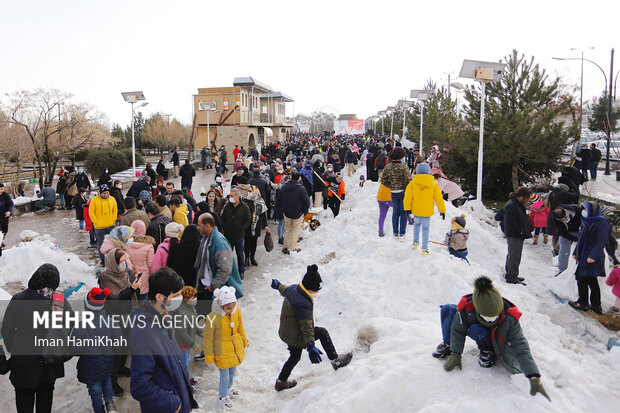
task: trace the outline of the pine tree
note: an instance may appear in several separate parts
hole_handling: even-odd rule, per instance
[[[620,117],[620,110],[616,109],[614,110],[612,105],[611,122],[608,121],[608,107],[609,97],[604,93],[599,100],[597,104],[594,105],[592,109],[593,113],[589,120],[589,127],[591,131],[602,131],[609,134],[607,125],[612,124],[611,132],[615,132],[619,129],[617,125],[618,120]]]

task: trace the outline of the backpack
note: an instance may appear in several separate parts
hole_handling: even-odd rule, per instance
[[[151,195],[150,191],[146,190],[142,190],[139,194],[139,198],[143,201],[144,204],[151,201]]]

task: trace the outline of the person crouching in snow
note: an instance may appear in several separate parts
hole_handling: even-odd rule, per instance
[[[349,364],[352,358],[352,352],[339,356],[335,349],[328,331],[324,328],[315,326],[313,318],[313,297],[321,288],[322,281],[316,263],[307,267],[307,271],[301,283],[297,285],[287,286],[281,283],[276,278],[272,280],[271,287],[278,290],[284,298],[281,312],[279,334],[282,341],[288,345],[290,356],[283,367],[275,385],[275,390],[279,391],[296,387],[297,381],[288,379],[293,369],[300,360],[303,349],[306,348],[312,365],[322,362],[321,354],[323,354],[315,345],[315,340],[320,340],[321,344],[331,361],[332,367],[336,370]]]
[[[466,224],[465,216],[463,213],[461,216],[455,217],[451,220],[451,230],[446,235],[445,243],[448,247],[449,253],[454,256],[463,259],[467,261],[467,257],[468,253],[467,248],[467,241],[469,237],[469,231],[464,228]]]
[[[483,276],[476,279],[474,283],[475,288],[473,294],[464,295],[458,305],[446,304],[441,307],[441,322],[443,341],[432,354],[435,358],[442,359],[447,358],[443,368],[447,371],[452,371],[455,367],[462,368],[461,361],[466,335],[476,342],[480,351],[478,362],[481,367],[488,368],[494,366],[498,354],[506,368],[514,375],[523,372],[530,381],[530,393],[533,397],[537,392],[550,399],[540,380],[540,373],[530,351],[529,345],[521,330],[519,319],[522,315],[514,304],[502,297],[489,278]]]
[[[219,401],[221,409],[229,409],[233,407],[230,398],[238,396],[238,392],[233,387],[233,381],[237,366],[241,364],[245,356],[245,348],[249,346],[243,325],[241,311],[236,302],[235,287],[224,286],[215,290],[212,310],[206,321],[204,336],[204,351],[206,364],[213,363],[220,369]]]
[[[533,244],[538,245],[539,235],[541,231],[543,234],[543,241],[546,245],[548,242],[548,236],[546,228],[547,226],[547,218],[549,211],[549,207],[545,206],[543,201],[540,195],[536,194],[533,194],[529,197],[532,202],[530,209],[530,216],[533,222],[534,226],[534,239]]]

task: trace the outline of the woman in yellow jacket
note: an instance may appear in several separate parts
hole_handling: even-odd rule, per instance
[[[235,287],[223,286],[213,292],[214,299],[211,312],[207,318],[204,336],[204,351],[206,364],[213,363],[220,369],[219,401],[221,409],[232,409],[232,404],[230,397],[237,397],[239,392],[232,388],[236,367],[241,364],[245,356],[245,349],[248,344],[242,321],[241,309],[236,305]]]
[[[383,237],[385,235],[384,230],[384,222],[386,218],[389,208],[392,207],[391,192],[389,188],[380,183],[380,185],[377,196],[377,199],[379,207],[379,224],[378,222],[379,229],[378,233],[379,237]]]
[[[404,199],[404,210],[413,214],[415,218],[413,247],[417,249],[419,246],[419,231],[422,226],[422,254],[427,255],[429,251],[428,246],[430,223],[430,218],[435,212],[434,206],[436,204],[442,218],[445,220],[446,207],[442,195],[441,191],[433,176],[429,174],[430,166],[426,163],[422,163],[417,166],[413,180],[407,186]]]

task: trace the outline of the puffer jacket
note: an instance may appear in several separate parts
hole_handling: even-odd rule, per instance
[[[183,301],[179,308],[175,311],[173,315],[180,320],[184,320],[183,323],[179,322],[174,331],[176,340],[180,349],[191,349],[196,342],[196,335],[202,335],[202,330],[197,326],[202,324],[197,321],[197,314],[196,307],[190,304],[186,301]],[[207,328],[209,325],[209,319],[206,319],[205,321]],[[193,319],[193,323],[189,321]]]
[[[446,243],[448,244],[448,247],[456,251],[467,251],[467,241],[469,237],[469,230],[462,228],[455,230],[451,230],[447,235]]]
[[[213,300],[212,310],[207,320],[204,335],[204,346],[205,360],[206,364],[213,363],[220,369],[226,369],[240,365],[245,356],[245,347],[247,347],[248,343],[243,325],[241,312],[238,303],[232,314],[226,315],[219,303],[219,299]]]
[[[278,288],[281,295],[285,298],[281,309],[279,333],[281,340],[291,347],[298,348],[304,348],[310,342],[314,342],[313,299],[311,295],[301,284],[289,286],[281,284]]]
[[[377,201],[382,202],[391,201],[391,192],[389,188],[380,183],[380,185],[377,196]]]
[[[140,280],[140,289],[142,295],[149,292],[149,285],[148,281],[150,276],[154,258],[154,247],[155,241],[152,237],[144,235],[146,236],[135,236],[133,242],[129,244],[127,253],[134,267],[136,275],[142,273]]]
[[[547,225],[547,218],[549,211],[549,207],[544,206],[543,200],[538,202],[534,203],[530,206],[530,215],[533,220],[535,228],[545,228]]]
[[[411,174],[405,162],[391,162],[384,168],[380,179],[381,183],[392,191],[401,191],[406,189],[411,179]]]
[[[158,245],[157,250],[154,255],[151,268],[151,273],[153,273],[162,267],[166,266],[169,254],[170,248],[170,238],[166,238],[163,242]]]
[[[527,239],[532,237],[528,220],[524,206],[514,197],[508,201],[504,207],[503,224],[506,237],[512,237],[524,239]]]
[[[434,205],[436,204],[440,213],[445,213],[446,209],[444,201],[440,190],[438,184],[434,181],[433,176],[426,174],[416,174],[413,179],[407,186],[403,202],[405,211],[411,211],[414,216],[427,217],[434,215]]]
[[[526,377],[541,376],[530,351],[529,345],[522,332],[519,321],[522,314],[514,304],[504,298],[504,310],[500,315],[496,325],[491,328],[491,334],[493,347],[496,354],[502,361],[506,368],[513,374],[524,373]],[[453,318],[450,331],[450,350],[455,353],[462,354],[466,337],[471,324],[479,324],[471,293],[463,296],[457,307],[458,315]]]
[[[101,198],[100,196],[96,196],[90,201],[89,214],[95,229],[102,229],[114,226],[117,219],[117,207],[116,200],[111,196],[106,199]]]

